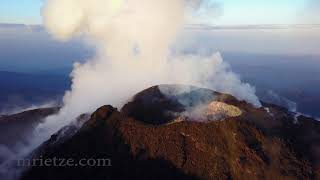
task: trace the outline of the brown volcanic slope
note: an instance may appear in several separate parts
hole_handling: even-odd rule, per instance
[[[24,142],[25,140],[24,138],[28,136],[32,131],[43,119],[44,118],[48,116],[58,112],[59,108],[43,108],[39,109],[31,110],[23,112],[17,114],[0,116],[0,145],[5,145],[10,148],[11,147],[15,145],[15,143],[20,142]]]
[[[64,141],[57,143],[53,137],[38,149],[35,154],[44,158],[72,158],[76,161],[85,158],[110,158],[112,162],[110,167],[33,167],[26,172],[21,179],[27,180],[48,179],[154,179],[320,179],[319,171],[320,127],[319,122],[312,119],[300,116],[295,124],[293,114],[279,107],[265,104],[269,109],[270,114],[263,108],[257,109],[246,103],[238,100],[229,95],[217,93],[209,90],[194,88],[191,92],[185,93],[176,98],[162,94],[157,86],[148,89],[136,95],[133,100],[123,107],[121,112],[110,106],[104,106],[98,109],[76,134]],[[228,118],[221,121],[198,122],[199,119],[185,118],[194,121],[186,121],[178,122],[173,120],[182,114],[188,105],[180,102],[192,102],[191,107],[202,102],[208,103],[213,100],[238,107],[242,112],[241,116]]]

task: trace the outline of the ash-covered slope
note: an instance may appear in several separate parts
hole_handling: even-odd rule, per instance
[[[59,167],[55,166],[47,167],[33,167],[26,172],[21,179],[27,180],[46,179],[176,179],[319,179],[320,124],[316,120],[300,116],[296,122],[293,113],[279,107],[265,104],[264,108],[257,109],[252,106],[229,95],[219,93],[206,89],[192,87],[185,91],[175,91],[186,88],[181,86],[155,86],[139,93],[119,111],[111,106],[104,106],[98,109],[77,133],[62,142],[56,143],[56,135],[47,141],[34,153],[34,157],[51,158],[72,158],[76,162],[84,158],[88,159],[92,158],[97,159],[106,158],[111,160],[111,166],[97,167]]]

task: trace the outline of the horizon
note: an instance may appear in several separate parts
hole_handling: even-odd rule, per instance
[[[320,24],[319,14],[320,4],[318,0],[284,0],[280,1],[272,0],[264,0],[260,1],[250,0],[235,1],[231,0],[202,0],[202,7],[195,13],[201,17],[196,19],[202,24],[218,26],[243,25],[290,25],[303,24],[307,25],[314,24]],[[24,0],[12,0],[8,1],[0,1],[0,24],[14,24],[37,25],[42,25],[42,17],[41,13],[44,2],[43,0],[36,0],[32,1]],[[207,8],[215,12],[203,15],[201,8]],[[246,10],[250,8],[250,12]]]

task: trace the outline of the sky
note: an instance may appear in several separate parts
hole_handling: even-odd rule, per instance
[[[267,24],[315,24],[320,23],[318,19],[319,15],[318,13],[320,5],[319,0],[202,0],[207,2],[211,1],[218,2],[220,15],[212,17],[207,17],[206,23],[218,25],[244,25]],[[41,10],[44,0],[0,0],[0,23],[21,24],[41,24]]]

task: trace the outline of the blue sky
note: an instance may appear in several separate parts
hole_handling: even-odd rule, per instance
[[[221,1],[223,8],[223,13],[221,17],[214,21],[215,23],[222,24],[283,24],[294,24],[296,21],[297,15],[301,8],[307,2],[304,0],[225,0]]]
[[[303,11],[307,11],[308,4],[318,0],[215,0],[221,4],[222,12],[223,12],[218,18],[213,16],[211,22],[215,24],[222,25],[233,25],[256,24],[293,24],[300,23],[304,24],[304,22],[299,19],[299,14]],[[41,24],[41,19],[40,11],[44,0],[0,0],[0,23],[12,23],[35,24]]]
[[[43,3],[43,0],[0,0],[0,23],[13,23],[34,24],[40,24],[41,22],[41,15],[40,10]]]

